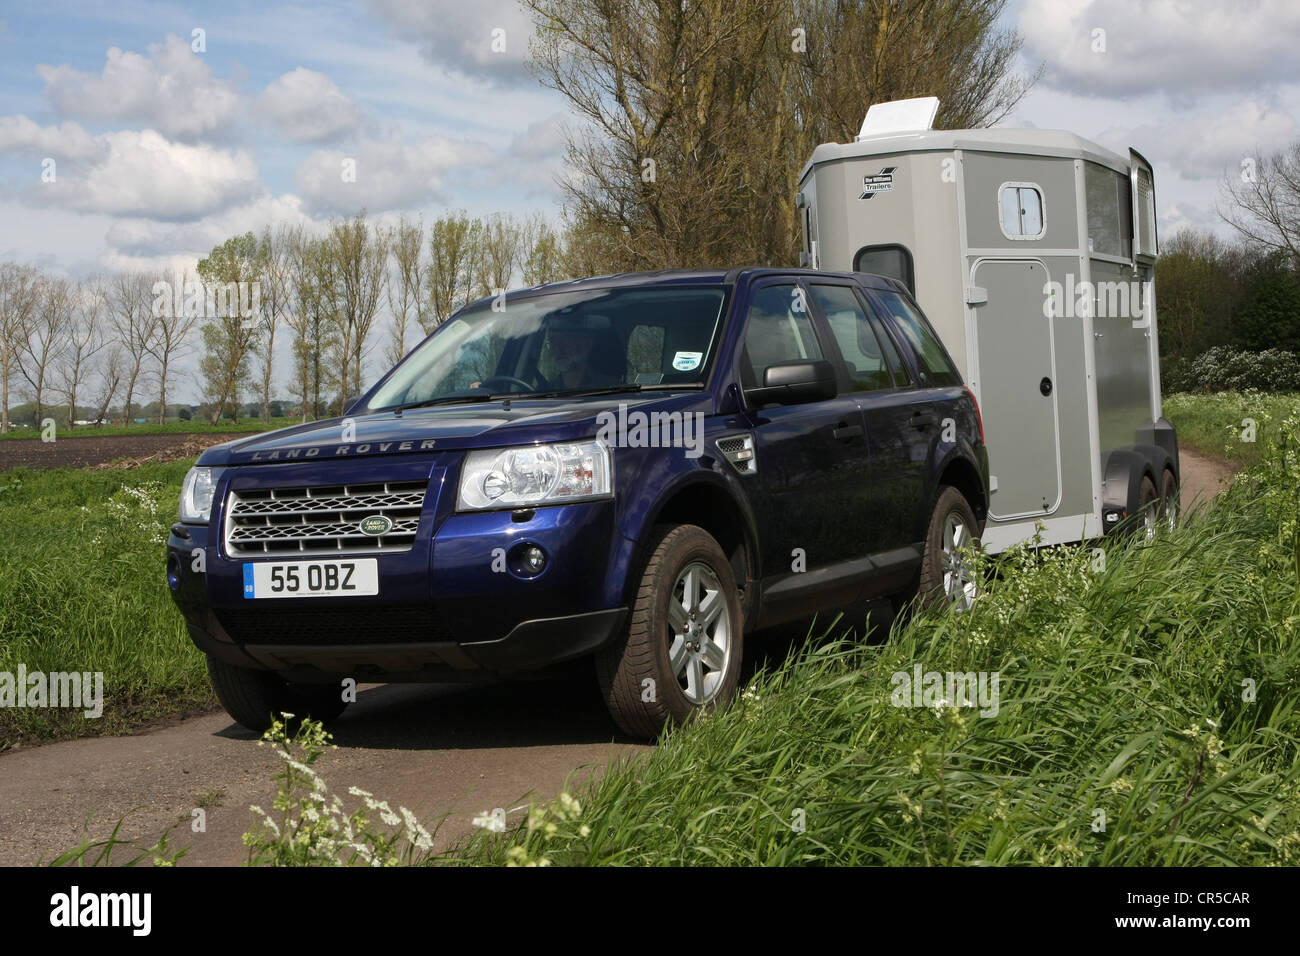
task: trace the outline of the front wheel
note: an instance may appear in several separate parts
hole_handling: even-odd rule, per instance
[[[212,685],[218,699],[231,718],[256,734],[265,732],[280,714],[287,712],[299,719],[308,716],[326,723],[338,717],[347,706],[339,686],[323,685],[289,684],[273,672],[239,668],[208,654],[207,665]]]
[[[738,685],[742,651],[742,618],[734,575],[729,559],[715,539],[699,526],[680,525],[660,530],[640,580],[628,625],[619,639],[597,654],[597,676],[609,711],[620,728],[630,736],[654,739],[666,725],[678,726],[699,713],[709,711],[729,701]]]
[[[960,612],[970,609],[978,592],[975,574],[971,566],[968,549],[979,549],[979,527],[972,508],[963,494],[953,486],[941,486],[926,536],[919,587],[919,599],[924,607],[951,606]]]

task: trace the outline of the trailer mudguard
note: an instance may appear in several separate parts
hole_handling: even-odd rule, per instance
[[[1150,457],[1158,475],[1167,463],[1172,469],[1176,479],[1181,485],[1181,475],[1179,455],[1179,445],[1175,427],[1167,418],[1162,417],[1152,422],[1148,422],[1137,430],[1135,437],[1135,448],[1142,450],[1153,446],[1163,452],[1165,456],[1164,460],[1157,461],[1158,456]]]
[[[1108,533],[1123,523],[1124,519],[1138,511],[1139,507],[1141,481],[1144,475],[1150,475],[1155,482],[1152,465],[1147,456],[1135,448],[1113,450],[1108,457],[1106,464],[1102,506],[1103,528]]]
[[[1159,490],[1160,484],[1159,479],[1166,467],[1173,471],[1176,479],[1178,478],[1178,469],[1176,461],[1164,448],[1153,445],[1135,445],[1132,450],[1143,456],[1149,465],[1153,481]]]

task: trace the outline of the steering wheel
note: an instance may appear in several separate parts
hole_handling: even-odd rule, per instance
[[[516,384],[522,387],[526,391],[533,391],[535,386],[521,379],[510,376],[502,375],[492,377],[484,380],[480,383],[480,387],[487,388],[494,390],[491,383],[499,383]]]

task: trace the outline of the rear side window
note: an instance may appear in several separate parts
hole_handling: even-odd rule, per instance
[[[813,298],[825,316],[842,354],[853,391],[866,391],[892,388],[896,383],[882,348],[854,291],[846,286],[814,284],[811,288]]]
[[[962,384],[962,378],[935,334],[919,311],[898,293],[875,289],[874,294],[878,297],[896,329],[915,354],[923,386],[940,387]]]
[[[788,361],[823,359],[823,355],[816,338],[802,290],[794,284],[765,286],[756,292],[750,306],[744,342],[745,357],[741,364],[745,387],[761,386],[767,366]]]

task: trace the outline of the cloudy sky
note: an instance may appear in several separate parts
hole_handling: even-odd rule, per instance
[[[433,216],[448,209],[558,214],[555,180],[563,145],[564,103],[530,76],[524,64],[529,22],[513,0],[340,0],[281,4],[228,0],[220,6],[159,0],[116,0],[112,3],[55,1],[37,4],[0,3],[0,261],[30,262],[75,277],[112,268],[183,268],[230,235],[284,219],[317,222],[364,207],[383,220],[403,213]],[[1023,69],[1046,65],[1043,78],[1004,125],[1066,128],[1122,153],[1134,145],[1155,164],[1161,235],[1186,224],[1222,228],[1214,211],[1218,180],[1257,148],[1272,151],[1300,138],[1300,4],[1292,0],[1011,0],[1003,20],[1024,35]],[[342,181],[343,160],[356,160],[356,182]]]

